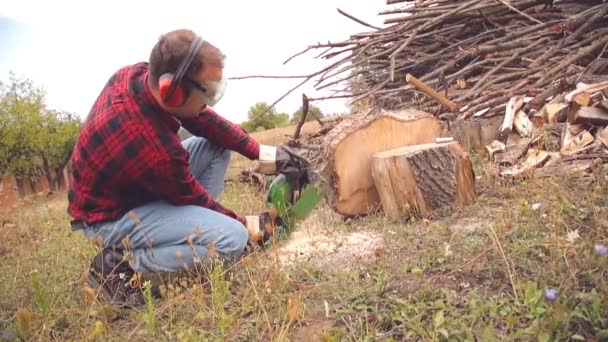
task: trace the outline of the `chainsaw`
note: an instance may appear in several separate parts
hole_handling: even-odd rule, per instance
[[[317,172],[313,170],[310,164],[306,159],[298,157],[299,171],[296,175],[292,174],[288,176],[284,174],[280,173],[273,179],[269,186],[265,196],[265,203],[272,218],[279,218],[279,225],[267,229],[272,231],[272,235],[279,240],[287,238],[293,231],[296,227],[298,223],[306,219],[320,202],[323,196],[320,186],[320,178]],[[268,239],[263,245],[268,245],[272,239]]]

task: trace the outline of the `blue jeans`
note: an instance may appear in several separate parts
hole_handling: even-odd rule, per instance
[[[210,249],[216,253],[220,259],[230,262],[238,258],[243,252],[248,240],[248,233],[245,226],[238,221],[215,211],[195,205],[176,206],[163,201],[157,201],[135,208],[118,220],[87,226],[84,233],[88,239],[103,238],[103,247],[122,246],[126,247],[130,255],[130,265],[137,272],[145,273],[156,272],[179,272],[205,262],[208,258]],[[224,188],[224,178],[230,159],[230,151],[217,146],[200,137],[192,137],[182,142],[190,154],[190,167],[193,174],[216,200]]]

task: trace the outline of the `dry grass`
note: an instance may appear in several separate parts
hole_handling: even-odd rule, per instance
[[[323,206],[301,226],[317,225],[324,238],[358,233],[379,235],[382,245],[361,260],[331,265],[315,258],[285,265],[281,263],[281,253],[290,241],[281,242],[264,252],[255,253],[226,269],[215,267],[208,269],[202,278],[175,280],[166,284],[165,298],[135,310],[120,310],[90,299],[82,290],[79,277],[96,251],[81,235],[70,232],[64,196],[41,198],[38,202],[3,214],[0,229],[0,340],[165,340],[192,341],[209,340],[254,341],[264,340],[321,341],[525,340],[529,341],[590,340],[603,341],[608,337],[608,257],[594,253],[595,244],[608,245],[608,188],[603,175],[569,176],[553,179],[528,179],[515,182],[501,182],[493,178],[490,167],[478,157],[475,163],[480,197],[475,204],[458,212],[439,214],[426,220],[391,223],[380,215],[345,222]],[[232,182],[227,185],[220,202],[240,212],[255,212],[262,208],[261,196],[248,186]],[[283,133],[268,132],[259,134],[260,141],[269,143]],[[557,298],[552,300],[544,295],[547,288],[557,289]],[[316,256],[331,260],[332,254]]]

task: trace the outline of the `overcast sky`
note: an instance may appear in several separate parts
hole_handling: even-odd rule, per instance
[[[339,14],[335,9],[339,8],[373,25],[381,26],[384,19],[378,12],[389,8],[384,0],[244,1],[188,1],[182,0],[162,1],[107,1],[28,0],[6,1],[0,7],[0,80],[7,81],[9,69],[20,76],[29,78],[47,90],[47,102],[50,107],[74,112],[84,117],[107,79],[119,67],[140,61],[147,61],[151,48],[161,33],[179,28],[191,28],[224,51],[228,57],[226,71],[229,77],[252,75],[291,75],[308,74],[326,65],[328,61],[313,58],[322,51],[316,50],[283,65],[286,59],[312,43],[344,40],[352,34],[371,30]],[[215,110],[236,123],[246,120],[248,108],[258,101],[273,102],[300,80],[295,79],[287,80],[250,79],[229,81],[226,94]],[[291,114],[300,106],[302,91],[312,97],[321,95],[310,84],[301,88],[276,106],[279,111]],[[333,100],[315,103],[326,113],[345,111],[345,100]]]

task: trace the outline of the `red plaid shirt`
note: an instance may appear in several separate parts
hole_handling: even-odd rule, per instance
[[[245,222],[244,217],[236,214],[214,200],[192,174],[189,165],[189,154],[183,147],[177,133],[181,125],[194,135],[204,137],[211,142],[241,154],[254,161],[259,155],[259,144],[241,128],[225,119],[207,107],[197,118],[179,121],[160,107],[147,86],[148,63],[139,63],[118,70],[109,80],[94,104],[82,128],[72,156],[72,174],[68,197],[69,201],[68,212],[74,219],[92,223],[118,219],[133,208],[152,201],[163,200],[176,205],[196,205],[208,208]]]

